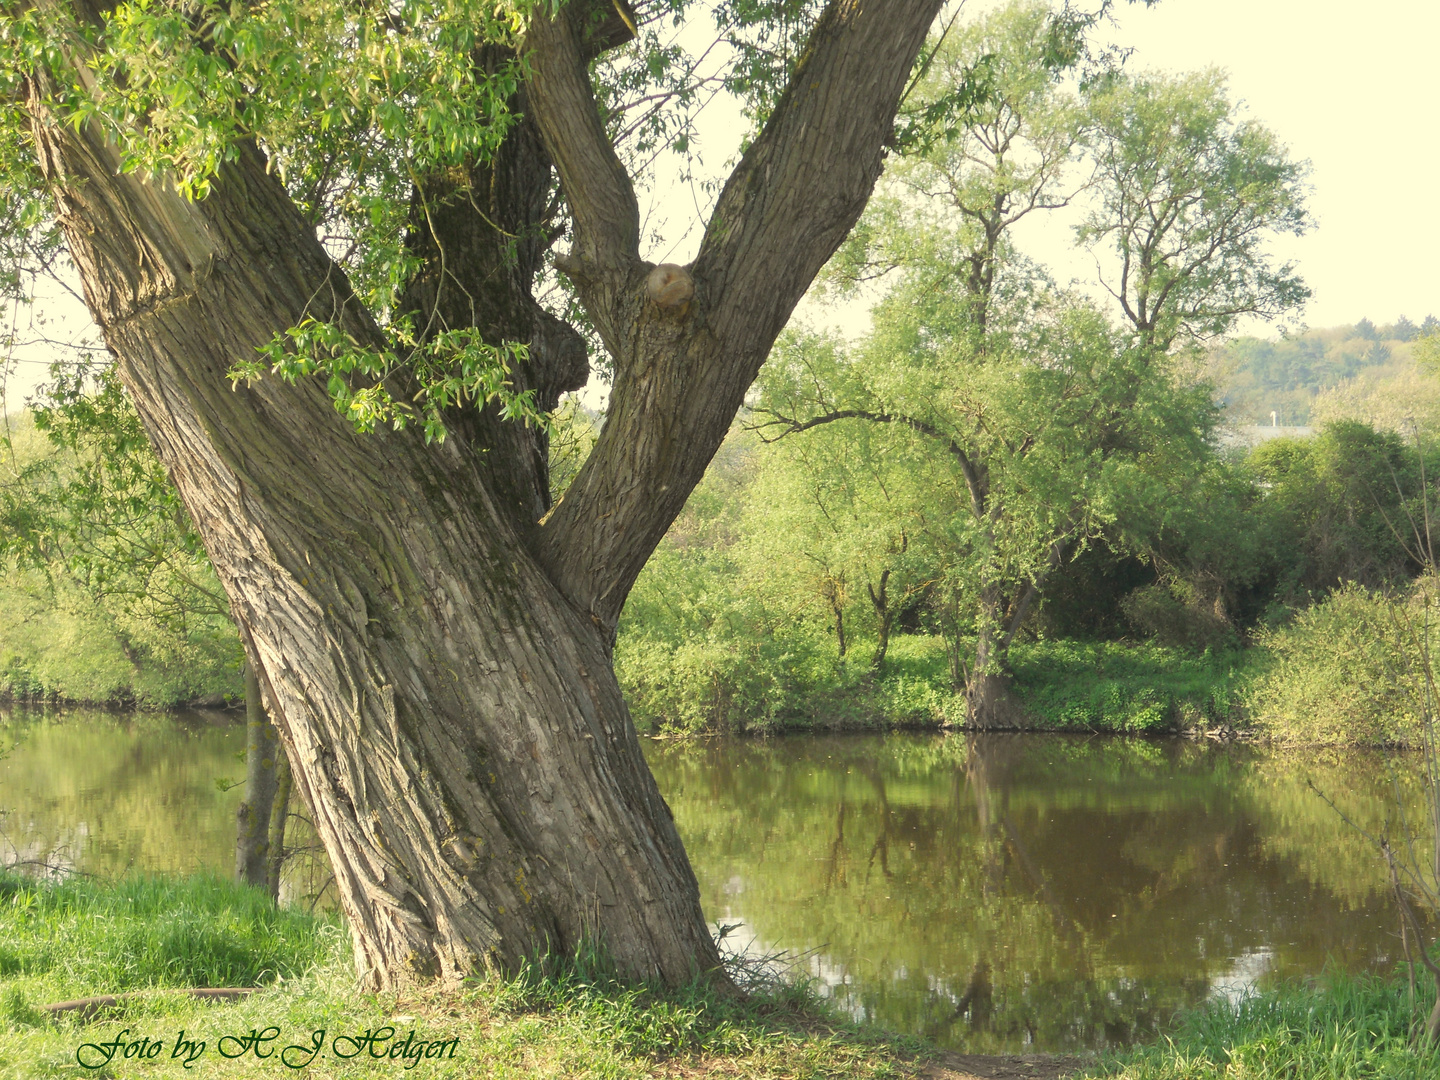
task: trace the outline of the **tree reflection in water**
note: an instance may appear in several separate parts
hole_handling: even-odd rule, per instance
[[[1350,970],[1386,969],[1396,958],[1395,920],[1377,856],[1305,787],[1317,773],[1346,791],[1347,810],[1362,821],[1384,815],[1390,774],[1382,757],[1351,753],[1342,762],[1181,740],[1151,741],[1024,735],[890,736],[804,737],[653,747],[649,757],[691,853],[710,918],[744,924],[766,947],[816,951],[810,969],[849,1012],[969,1050],[1116,1046],[1156,1032],[1177,1008],[1252,982],[1261,969],[1288,976],[1318,973],[1329,960]]]
[[[1379,855],[1309,788],[1310,780],[1356,823],[1378,834],[1393,801],[1392,772],[1380,754],[1301,755],[1206,743],[1042,736],[889,735],[649,744],[649,758],[690,851],[708,917],[756,939],[749,950],[802,952],[809,971],[851,1014],[967,1049],[1068,1049],[1121,1044],[1157,1031],[1177,1007],[1235,993],[1260,976],[1318,974],[1328,959],[1349,970],[1385,969],[1399,959],[1397,925]],[[110,876],[133,870],[182,873],[205,867],[227,874],[233,865],[236,791],[220,792],[215,780],[240,777],[244,727],[230,717],[117,716],[79,711],[49,716],[14,709],[0,714],[0,746],[14,748],[0,763],[0,854],[12,861],[20,855]],[[292,900],[316,890],[324,865],[312,864],[287,887]],[[1408,784],[1417,769],[1394,770]]]

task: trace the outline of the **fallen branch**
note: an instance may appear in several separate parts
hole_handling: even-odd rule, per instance
[[[205,1001],[229,1001],[241,999],[262,989],[257,987],[232,987],[228,988],[171,988],[136,991],[113,995],[103,995],[44,1005],[40,1009],[54,1016],[72,1012],[79,1013],[82,1018],[89,1018],[104,1009],[118,1007],[122,1002],[165,993],[181,993]]]

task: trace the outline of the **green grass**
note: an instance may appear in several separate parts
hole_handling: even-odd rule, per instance
[[[0,874],[0,1031],[0,1079],[16,1080],[87,1075],[122,1080],[149,1076],[360,1078],[412,1075],[455,1078],[716,1076],[896,1078],[916,1076],[918,1047],[832,1020],[803,986],[775,985],[742,999],[700,984],[669,992],[623,982],[596,949],[560,963],[529,965],[511,980],[489,979],[465,990],[430,988],[399,995],[357,993],[348,943],[337,921],[275,910],[262,894],[215,879],[38,882]],[[388,1027],[391,1047],[414,1032],[416,1041],[432,1044],[457,1040],[453,1057],[418,1060],[408,1072],[400,1061],[378,1060],[366,1049],[349,1061],[335,1056],[335,1037],[383,1036]],[[312,1048],[313,1033],[324,1030],[323,1050],[301,1071],[245,1053],[230,1060],[217,1052],[221,1038],[270,1030],[275,1036],[263,1049]],[[88,1021],[73,1013],[51,1018],[37,1007],[46,1002],[140,989],[152,990]],[[91,1071],[77,1067],[77,1049],[116,1041],[163,1043],[157,1058],[122,1059]],[[205,1004],[168,990],[189,985],[258,985],[266,988],[239,1003]],[[207,1044],[190,1070],[171,1057],[180,1031],[188,1042]]]
[[[1010,658],[1020,698],[1040,728],[1140,733],[1172,731],[1197,727],[1238,726],[1241,720],[1241,691],[1248,677],[1249,653],[1238,651],[1195,653],[1156,645],[1061,640],[1013,645]]]
[[[1131,1080],[1382,1080],[1431,1080],[1440,1075],[1440,1051],[1419,1047],[1410,1034],[1418,1012],[1411,1008],[1407,984],[1397,979],[1329,976],[1312,985],[1287,984],[1244,998],[1237,1007],[1222,1002],[1185,1016],[1165,1044],[1136,1049],[1095,1072]],[[1420,987],[1418,1016],[1427,1014],[1434,990],[1426,995]]]
[[[276,908],[264,893],[204,874],[178,880],[139,876],[115,883],[80,877],[48,884],[12,874],[0,874],[0,977],[12,1006],[145,989],[194,986],[256,986],[299,975],[330,958],[342,933],[337,921]]]
[[[415,1041],[432,1045],[455,1040],[454,1057],[418,1060],[409,1072],[428,1077],[579,1077],[624,1079],[645,1077],[914,1078],[928,1058],[922,1046],[851,1027],[828,1017],[804,986],[773,984],[743,999],[700,984],[665,992],[619,980],[602,951],[587,949],[565,961],[530,964],[509,980],[491,979],[464,990],[423,989],[402,995],[357,993],[346,940],[335,920],[275,910],[259,893],[212,878],[42,883],[0,874],[0,1026],[0,1078],[200,1076],[250,1080],[285,1075],[352,1080],[407,1074],[402,1061],[335,1057],[335,1038],[374,1033],[392,1047],[413,1032]],[[1432,998],[1422,985],[1413,1007],[1402,979],[1330,977],[1313,984],[1285,984],[1245,998],[1237,1007],[1221,1002],[1183,1016],[1166,1039],[1085,1067],[1075,1076],[1146,1080],[1430,1080],[1440,1074],[1440,1052],[1418,1048],[1410,1033]],[[308,1048],[322,1029],[324,1049],[301,1071],[247,1053],[230,1059],[217,1053],[221,1038],[275,1030],[265,1049]],[[45,1015],[36,1007],[47,1001],[143,988],[155,990],[93,1020]],[[161,1041],[163,1052],[153,1059],[118,1059],[103,1068],[83,1071],[75,1064],[78,1047],[115,1041]],[[240,1003],[206,1005],[164,990],[188,985],[256,984],[267,988]],[[207,1048],[188,1071],[171,1056],[179,1031]]]

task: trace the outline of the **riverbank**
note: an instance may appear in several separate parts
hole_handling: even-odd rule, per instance
[[[1399,599],[1349,585],[1276,627],[1256,631],[1250,644],[1200,650],[1153,641],[1056,639],[1017,640],[1008,651],[1012,706],[1005,710],[1016,730],[1128,734],[1237,733],[1293,744],[1372,746],[1419,745],[1430,654],[1440,640],[1424,646],[1417,628],[1437,625],[1430,610],[1439,594],[1427,578]],[[842,656],[825,637],[797,632],[751,638],[717,637],[675,642],[626,623],[615,647],[615,670],[641,732],[664,735],[956,729],[966,726],[966,701],[958,689],[953,660],[974,650],[933,633],[896,633],[890,636],[882,664],[875,665],[876,643],[857,635]],[[0,703],[176,709],[233,705],[241,701],[238,651],[227,637],[213,653],[190,648],[126,655],[100,631],[82,633],[78,615],[57,610],[48,613],[54,633],[39,635],[28,622],[15,634],[0,616]]]
[[[651,735],[714,732],[772,734],[787,731],[935,730],[964,726],[964,696],[954,691],[944,639],[922,635],[896,635],[881,673],[856,660],[794,665],[776,671],[754,670],[766,686],[737,687],[726,683],[716,671],[692,672],[674,657],[660,673],[647,676],[635,650],[618,652],[617,669],[639,727]],[[1084,642],[1060,640],[1016,644],[1011,651],[1016,693],[1030,727],[1036,731],[1171,734],[1195,730],[1244,729],[1249,721],[1242,694],[1248,680],[1266,661],[1254,649],[1197,653],[1146,643]],[[136,697],[128,683],[107,694],[68,693],[66,688],[90,686],[86,678],[39,680],[0,665],[0,705],[176,711],[238,707],[243,699],[236,693],[187,698]],[[205,683],[209,669],[194,672],[193,684]],[[75,669],[88,679],[88,668]]]
[[[786,731],[838,731],[955,728],[965,724],[965,700],[955,689],[947,643],[938,636],[915,634],[892,637],[882,669],[872,670],[866,641],[858,641],[844,657],[736,657],[710,649],[674,650],[632,640],[617,646],[616,667],[638,725],[654,733],[676,734],[714,732],[771,734]],[[1245,730],[1251,725],[1244,694],[1252,679],[1267,667],[1269,656],[1254,648],[1196,652],[1149,643],[1044,640],[1014,644],[1010,651],[1015,698],[1025,725],[1033,731],[1171,734],[1200,730]]]
[[[508,981],[488,980],[464,991],[356,994],[348,944],[338,919],[274,909],[262,894],[212,877],[134,879],[114,884],[86,878],[41,882],[0,873],[0,1019],[11,1035],[0,1043],[0,1076],[17,1080],[74,1074],[77,1065],[111,1077],[190,1075],[254,1078],[265,1074],[373,1078],[378,1067],[432,1077],[859,1077],[964,1076],[924,1045],[842,1021],[805,987],[760,979],[744,1001],[697,986],[667,994],[621,983],[594,954],[545,972],[535,967]],[[183,991],[193,986],[262,987],[241,1000],[203,1003]],[[127,995],[104,1007],[45,1008],[98,995]]]
[[[800,1077],[980,1080],[1116,1078],[1123,1080],[1266,1080],[1293,1077],[1417,1079],[1436,1076],[1440,1054],[1416,1049],[1408,1030],[1429,996],[1422,988],[1413,1008],[1403,980],[1335,979],[1308,985],[1290,984],[1186,1014],[1163,1041],[1106,1058],[951,1053],[842,1021],[804,986],[769,981],[743,1001],[697,988],[661,994],[615,980],[597,955],[456,992],[423,990],[401,995],[356,994],[344,932],[336,919],[275,910],[261,894],[212,878],[38,882],[6,873],[0,878],[0,1017],[12,1034],[0,1043],[0,1078],[19,1080],[75,1074],[77,1059],[92,1074],[118,1078],[191,1075],[245,1078],[293,1073],[298,1065],[311,1077],[367,1078],[410,1070],[427,1077]],[[262,986],[243,1000],[205,1005],[182,991],[195,985]],[[106,1009],[52,1012],[45,1004],[121,992],[133,995]]]

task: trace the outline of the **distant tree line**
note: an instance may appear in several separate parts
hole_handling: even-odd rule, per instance
[[[1225,419],[1233,425],[1270,424],[1273,411],[1282,427],[1310,425],[1317,397],[1363,375],[1395,377],[1409,366],[1415,342],[1440,330],[1440,320],[1428,314],[1418,327],[1403,316],[1394,323],[1376,328],[1367,318],[1353,325],[1308,329],[1269,340],[1249,336],[1234,338],[1209,348],[1206,358],[1206,373],[1215,384],[1217,400],[1225,406]]]

